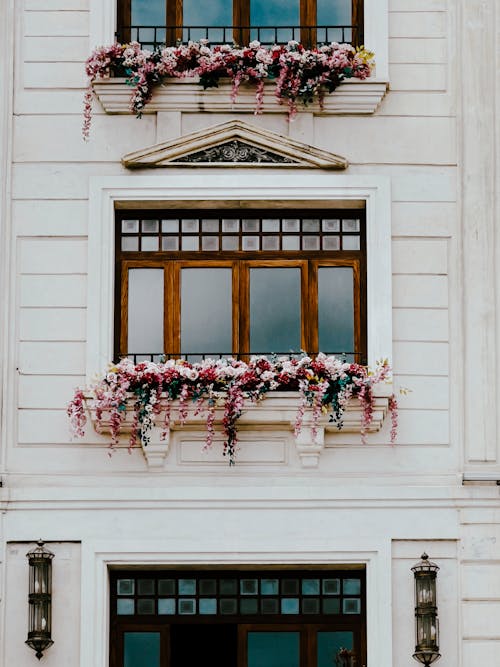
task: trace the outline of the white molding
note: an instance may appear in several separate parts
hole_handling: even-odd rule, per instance
[[[86,372],[88,381],[105,369],[113,355],[114,249],[114,203],[228,200],[245,201],[329,201],[333,204],[339,200],[365,201],[366,205],[368,350],[368,363],[373,366],[379,358],[392,358],[392,293],[391,270],[391,199],[389,178],[381,176],[351,176],[302,170],[285,173],[232,168],[226,172],[218,169],[216,173],[201,169],[176,173],[170,170],[166,176],[137,176],[95,177],[90,179],[89,198],[87,337],[87,355]]]
[[[249,84],[241,84],[235,103],[231,102],[231,85],[228,80],[221,82],[217,88],[204,90],[195,78],[183,79],[167,78],[162,85],[155,88],[151,100],[144,109],[143,114],[151,114],[161,112],[181,111],[185,113],[213,112],[254,113],[256,104],[255,95],[255,87]],[[322,108],[317,101],[306,106],[298,105],[298,112],[314,113],[321,116],[347,114],[374,114],[385,94],[388,86],[387,81],[371,78],[363,81],[352,79],[345,80],[331,93],[325,95]],[[133,89],[125,83],[124,78],[108,78],[97,80],[93,85],[94,91],[107,114],[130,114],[130,101]],[[287,106],[278,104],[275,95],[275,82],[266,80],[264,88],[264,100],[263,113],[288,113]]]
[[[388,0],[364,0],[364,35],[365,46],[375,53],[376,67],[376,76],[378,80],[389,81],[388,53],[389,41],[388,21],[389,13]],[[89,41],[91,49],[104,44],[110,44],[115,41],[116,21],[116,0],[90,0],[90,34]]]
[[[109,651],[109,606],[110,602],[108,569],[115,566],[192,565],[221,564],[231,566],[242,564],[263,565],[269,564],[320,565],[360,564],[366,566],[367,634],[367,650],[370,664],[392,666],[392,617],[391,546],[390,540],[368,540],[352,538],[332,537],[328,531],[320,544],[306,544],[294,550],[283,550],[283,544],[268,544],[265,549],[255,550],[249,545],[238,543],[238,553],[221,547],[219,535],[215,535],[212,540],[194,544],[175,537],[162,541],[86,541],[82,543],[81,634],[80,664],[96,667],[107,667]]]

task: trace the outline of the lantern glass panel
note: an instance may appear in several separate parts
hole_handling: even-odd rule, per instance
[[[436,580],[435,573],[419,573],[416,577],[415,581],[416,585],[416,596],[417,606],[436,606]]]

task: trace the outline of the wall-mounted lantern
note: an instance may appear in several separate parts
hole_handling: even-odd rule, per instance
[[[412,657],[427,667],[436,661],[441,657],[439,650],[439,623],[437,609],[436,584],[437,573],[439,568],[436,564],[428,560],[428,555],[423,553],[420,561],[411,568],[414,574],[415,584],[415,607],[416,641],[415,652]]]
[[[54,643],[51,637],[51,604],[52,582],[52,561],[54,554],[44,547],[44,542],[39,540],[36,547],[26,554],[29,564],[29,616],[28,637],[25,643],[36,652],[36,657],[40,659],[44,651]]]

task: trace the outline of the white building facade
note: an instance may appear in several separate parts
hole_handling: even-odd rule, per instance
[[[84,62],[95,45],[112,43],[120,26],[116,0],[4,0],[0,6],[2,104],[0,108],[0,324],[2,352],[0,664],[28,667],[38,661],[25,643],[28,627],[28,551],[40,537],[53,553],[52,640],[42,659],[48,667],[173,667],[219,650],[221,664],[273,667],[285,656],[298,667],[334,665],[331,647],[352,642],[358,667],[406,667],[415,663],[414,565],[425,551],[437,565],[440,666],[498,665],[500,645],[500,452],[497,421],[500,369],[498,316],[500,293],[496,268],[500,253],[494,218],[498,211],[497,35],[500,12],[497,0],[365,0],[363,10],[364,43],[375,52],[376,69],[367,81],[346,81],[319,106],[301,108],[292,123],[267,88],[263,114],[253,115],[253,92],[244,90],[233,104],[226,86],[204,92],[191,81],[170,82],[156,93],[141,120],[126,112],[129,88],[113,79],[98,83],[90,142],[81,141],[82,99],[86,84]],[[237,465],[229,467],[218,442],[203,454],[204,428],[201,418],[171,428],[168,440],[127,451],[126,437],[109,458],[109,435],[96,433],[90,419],[83,440],[71,439],[66,409],[75,387],[87,385],[123,348],[122,291],[123,259],[123,222],[171,221],[243,219],[279,220],[283,237],[285,216],[307,221],[353,220],[364,249],[360,287],[360,359],[371,364],[389,357],[399,404],[398,443],[390,444],[391,421],[383,395],[377,405],[374,429],[361,444],[359,408],[343,431],[323,425],[318,443],[308,430],[292,435],[297,396],[271,395],[242,415]],[[227,161],[195,163],[188,156],[233,140],[255,143],[282,159],[273,165]],[[279,658],[258,657],[271,631]],[[127,287],[129,315],[133,307],[131,281]],[[342,266],[356,261],[356,244]],[[145,292],[145,302],[154,304],[154,290]],[[258,251],[248,264],[259,268]],[[320,268],[338,266],[321,258]]]

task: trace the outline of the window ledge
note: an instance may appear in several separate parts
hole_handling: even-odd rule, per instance
[[[343,433],[356,433],[361,435],[363,410],[357,397],[350,400],[344,412],[341,429],[334,423],[329,421],[329,415],[322,415],[317,426],[316,435],[313,435],[313,421],[312,408],[306,407],[300,432],[294,436],[294,428],[300,401],[299,392],[274,392],[264,397],[258,404],[247,403],[237,423],[238,430],[256,433],[255,441],[262,441],[262,431],[280,432],[287,437],[291,437],[300,460],[301,467],[309,469],[318,467],[321,453],[325,447],[325,434],[329,434],[337,439],[341,439]],[[179,402],[174,400],[171,404],[172,422],[166,432],[161,427],[165,414],[162,410],[156,420],[157,425],[150,432],[150,442],[146,445],[140,442],[149,470],[162,470],[171,447],[173,432],[184,430],[204,432],[206,428],[206,413],[196,414],[192,408],[182,426],[175,419]],[[378,432],[382,427],[388,411],[389,397],[392,393],[392,385],[379,385],[374,388],[375,402],[372,421],[367,429],[368,434]],[[125,441],[131,432],[133,419],[132,399],[127,408],[120,432]],[[97,420],[96,413],[92,406],[92,394],[88,393],[86,400],[93,426],[97,431]],[[105,412],[100,423],[99,434],[110,435],[110,423]],[[217,432],[222,420],[223,410],[217,408],[215,423]]]
[[[155,88],[152,99],[144,110],[145,114],[174,111],[193,112],[236,112],[253,113],[255,109],[255,87],[245,84],[241,86],[235,104],[230,101],[231,84],[223,82],[218,88],[203,90],[199,84],[197,78],[188,79],[168,79],[162,86]],[[305,107],[299,105],[297,109],[323,115],[354,114],[371,114],[376,111],[388,88],[388,82],[375,79],[360,80],[352,79],[341,83],[334,92],[325,96],[322,110],[317,102]],[[130,114],[129,106],[132,88],[126,84],[124,78],[110,78],[95,81],[93,85],[95,93],[107,114]],[[274,95],[275,83],[270,81],[265,83],[263,113],[286,113],[287,107],[277,103]]]

